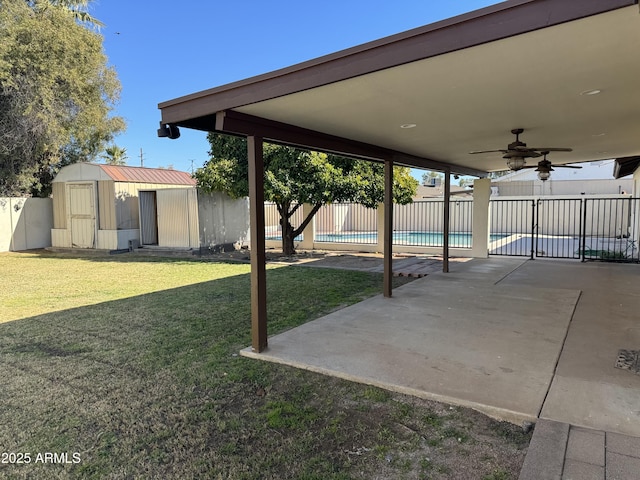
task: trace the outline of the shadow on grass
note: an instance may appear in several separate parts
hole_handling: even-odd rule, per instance
[[[247,273],[46,314],[0,324],[0,445],[3,451],[29,453],[31,463],[0,465],[1,478],[93,479],[112,478],[170,478],[343,480],[353,478],[419,478],[464,467],[478,476],[500,470],[517,476],[529,438],[513,426],[504,426],[508,435],[496,434],[496,423],[477,413],[380,391],[374,388],[283,366],[244,358],[237,353],[250,343],[250,277]],[[277,333],[378,293],[382,284],[381,274],[313,268],[282,267],[267,269],[269,334]],[[57,462],[37,463],[38,454],[48,454]]]
[[[263,478],[296,478],[295,470],[308,468],[304,461],[316,446],[299,441],[304,432],[297,432],[280,447],[273,445],[273,436],[267,433],[269,418],[285,414],[269,406],[274,381],[281,389],[298,391],[303,373],[237,356],[238,350],[250,344],[250,276],[243,274],[168,290],[56,312],[0,324],[1,391],[0,443],[5,451],[41,453],[48,452],[79,454],[82,462],[62,465],[38,464],[2,466],[9,478],[38,475],[54,478],[102,478],[116,475],[165,478],[192,477],[254,478],[255,468],[274,473]],[[269,334],[289,328],[379,292],[381,275],[320,269],[277,268],[267,271]],[[296,467],[290,464],[291,455],[300,455],[303,463]],[[322,478],[343,478],[328,473]],[[318,379],[319,384],[332,380]]]

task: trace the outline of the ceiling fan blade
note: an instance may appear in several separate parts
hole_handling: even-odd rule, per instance
[[[475,154],[492,153],[498,153],[498,152],[502,153],[506,153],[509,151],[507,150],[487,150],[483,151],[472,151],[468,153],[471,154]]]
[[[526,149],[528,149],[538,151],[544,151],[549,152],[553,151],[566,152],[570,152],[574,150],[571,148],[551,147],[526,147]]]
[[[579,169],[583,168],[582,166],[564,165],[554,165],[556,164],[552,165],[557,168],[568,168]]]

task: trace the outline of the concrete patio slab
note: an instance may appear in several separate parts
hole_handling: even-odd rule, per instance
[[[580,294],[579,290],[539,288],[514,288],[508,285],[494,285],[524,263],[523,259],[472,260],[452,266],[452,273],[431,275],[394,290],[394,298],[375,297],[270,338],[268,349],[260,355],[244,349],[243,355],[303,368],[422,397],[475,408],[490,415],[516,422],[536,420],[549,389],[570,321]]]
[[[619,349],[640,350],[640,266],[635,264],[585,263],[561,261],[529,261],[502,282],[502,286],[553,287],[578,289],[582,291],[549,394],[540,417],[590,428],[640,437],[640,375],[614,367]]]

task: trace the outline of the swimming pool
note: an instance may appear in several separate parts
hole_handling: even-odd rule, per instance
[[[443,246],[443,232],[437,232],[397,231],[393,233],[393,243],[396,245],[401,245],[431,247],[439,247]],[[364,244],[377,244],[377,232],[343,232],[341,233],[316,233],[314,241],[318,243],[341,243]],[[456,248],[471,248],[472,244],[472,234],[464,232],[453,232],[449,234],[449,246]],[[490,235],[490,242],[498,240],[508,235]],[[280,236],[269,236],[266,240],[280,240]]]

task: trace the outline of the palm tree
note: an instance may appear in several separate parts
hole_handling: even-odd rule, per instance
[[[95,27],[102,27],[104,24],[90,15],[86,10],[92,0],[26,0],[29,6],[38,11],[43,11],[50,7],[58,8],[66,10],[79,22],[88,25]]]
[[[126,165],[126,160],[129,158],[126,154],[126,148],[122,148],[115,145],[113,145],[105,148],[105,154],[100,157],[105,160],[105,163],[112,165]]]

